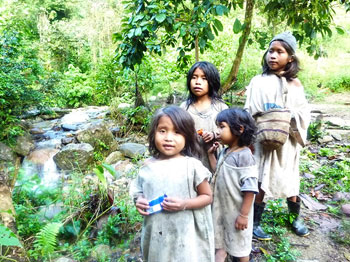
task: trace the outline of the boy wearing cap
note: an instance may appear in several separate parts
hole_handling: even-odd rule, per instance
[[[265,207],[264,199],[265,193],[268,197],[279,198],[286,198],[288,204],[289,212],[293,214],[294,219],[292,223],[292,228],[295,233],[300,236],[307,236],[309,232],[307,228],[299,217],[300,209],[299,186],[300,188],[299,167],[299,157],[301,147],[305,145],[307,129],[310,121],[310,110],[305,95],[303,86],[297,77],[299,70],[299,61],[295,54],[297,47],[296,38],[289,32],[285,32],[275,36],[270,42],[268,49],[263,56],[262,67],[262,74],[254,77],[251,81],[247,88],[247,96],[244,108],[254,116],[258,113],[263,112],[275,108],[289,108],[292,114],[291,127],[294,131],[290,133],[286,142],[281,148],[272,150],[264,148],[258,143],[254,143],[254,154],[258,163],[259,171],[259,192],[255,199],[254,208],[254,225],[253,234],[255,238],[262,240],[268,240],[272,238],[264,232],[260,225],[261,217]]]

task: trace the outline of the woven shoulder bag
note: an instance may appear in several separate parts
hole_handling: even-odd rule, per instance
[[[289,134],[290,125],[291,117],[291,113],[289,109],[272,109],[255,115],[256,120],[257,130],[256,140],[262,144],[264,148],[270,150],[274,150],[278,149],[287,141]]]
[[[286,108],[274,108],[266,111],[255,114],[255,118],[257,127],[257,133],[256,140],[262,144],[265,149],[271,150],[275,150],[281,148],[288,138],[290,130],[291,115],[291,111]],[[284,77],[280,77],[280,83],[282,95],[283,106],[286,107],[287,102],[288,90],[288,83]],[[277,99],[277,92],[276,94],[275,102]]]

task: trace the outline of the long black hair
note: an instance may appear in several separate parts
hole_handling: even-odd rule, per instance
[[[177,106],[168,106],[157,111],[152,120],[150,128],[150,131],[148,135],[149,149],[150,154],[158,159],[160,153],[156,146],[155,142],[155,138],[156,132],[160,118],[164,116],[168,116],[171,120],[177,131],[185,137],[185,146],[181,153],[184,155],[192,157],[200,158],[200,148],[198,142],[194,121],[189,113],[183,109]]]
[[[238,146],[242,147],[251,145],[254,141],[255,137],[256,129],[255,121],[247,111],[240,108],[230,108],[222,111],[217,115],[216,122],[217,125],[222,122],[226,122],[230,128],[231,133],[238,137]],[[241,127],[243,127],[243,133],[240,132]]]
[[[194,64],[190,69],[187,74],[187,88],[189,92],[189,94],[187,100],[187,107],[193,103],[197,101],[197,97],[192,93],[191,88],[191,82],[194,72],[197,68],[201,69],[204,73],[208,82],[208,86],[209,90],[208,94],[211,99],[214,100],[222,101],[221,96],[219,92],[221,86],[220,79],[220,75],[217,69],[212,63],[205,61],[199,61]]]
[[[297,77],[297,74],[300,70],[300,64],[299,60],[295,54],[293,50],[287,43],[282,40],[274,40],[280,42],[287,52],[289,56],[293,58],[293,60],[286,65],[283,71],[283,74],[278,76],[282,76],[284,77],[289,81]],[[269,50],[269,48],[264,54],[262,60],[262,68],[263,74],[274,74],[274,71],[271,70],[266,60],[266,56]]]

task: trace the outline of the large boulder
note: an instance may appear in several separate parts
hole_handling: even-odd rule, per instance
[[[111,152],[115,151],[117,147],[117,143],[114,139],[114,137],[111,131],[110,131],[105,123],[96,123],[98,124],[93,124],[86,129],[79,132],[78,132],[77,136],[77,140],[82,143],[87,143],[91,145],[95,150],[100,152],[104,154],[105,156],[109,154]]]
[[[119,151],[121,151],[125,157],[134,158],[141,156],[139,155],[144,155],[146,151],[146,147],[144,145],[135,143],[124,143],[119,147]]]
[[[83,171],[87,169],[89,165],[93,162],[93,153],[94,149],[90,144],[86,143],[82,143],[80,144],[69,144],[61,149],[53,158],[56,164],[60,169],[67,170],[71,170],[78,169]]]
[[[19,136],[16,140],[16,146],[14,147],[14,151],[19,155],[23,156],[27,156],[35,147],[35,145],[31,135],[30,134],[26,134],[22,136]]]
[[[0,184],[2,183],[6,184],[8,178],[9,168],[15,166],[16,156],[16,155],[10,147],[0,142]]]

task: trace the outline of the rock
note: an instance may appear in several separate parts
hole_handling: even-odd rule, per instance
[[[61,127],[64,131],[76,131],[78,130],[78,126],[77,125],[67,124],[62,124]]]
[[[341,209],[343,213],[347,216],[350,216],[350,204],[345,204],[341,206]]]
[[[342,140],[342,136],[338,133],[337,133],[330,131],[329,130],[330,135],[337,141],[341,141]]]
[[[309,209],[313,211],[318,210],[326,210],[327,208],[328,207],[322,204],[317,202],[307,195],[305,194],[300,194],[300,198],[305,206]]]
[[[33,140],[30,134],[26,134],[22,136],[19,136],[16,140],[16,146],[14,147],[14,151],[18,154],[22,156],[27,156],[35,147]]]
[[[69,144],[62,148],[61,151],[56,154],[53,158],[56,164],[60,169],[67,170],[73,170],[75,169],[86,170],[89,164],[93,163],[93,153],[94,149],[93,148],[90,144],[86,143],[82,143],[80,144]]]
[[[331,200],[336,201],[350,200],[350,193],[344,192],[337,192],[333,195],[333,199]]]
[[[4,161],[5,162],[14,162],[16,158],[16,156],[14,152],[13,152],[11,148],[4,144],[0,142],[0,162]]]
[[[77,142],[75,138],[76,137],[64,137],[66,138],[62,138],[61,141],[62,144],[65,145]]]
[[[121,130],[120,127],[116,126],[118,127],[114,127],[110,129],[110,130],[114,136],[118,136],[117,135],[120,131]]]
[[[134,158],[140,155],[142,155],[146,152],[146,148],[144,145],[135,143],[123,143],[119,148],[119,149],[123,154],[125,156],[130,158]]]
[[[322,144],[328,143],[333,141],[333,137],[328,135],[327,135],[323,137],[318,139],[318,141],[321,145]]]
[[[303,174],[305,178],[310,179],[315,179],[315,175],[309,173],[305,173]]]
[[[118,162],[119,160],[123,160],[124,159],[123,155],[120,151],[117,151],[113,152],[109,155],[108,156],[105,160],[104,162],[108,164],[114,164]]]
[[[55,258],[54,262],[76,262],[76,260],[74,260],[68,257],[61,257],[56,259]]]
[[[325,121],[328,125],[336,127],[341,127],[345,126],[345,121],[341,118],[336,117],[333,117],[325,119]]]
[[[110,151],[111,153],[111,146],[115,147],[115,143],[113,134],[112,133],[107,127],[104,123],[96,123],[98,124],[93,124],[89,127],[86,129],[79,132],[78,131],[77,137],[78,141],[82,143],[87,143],[91,145],[94,149],[99,151],[105,154],[106,156]]]
[[[38,214],[39,220],[49,220],[53,218],[59,213],[63,210],[64,204],[62,203],[55,203],[57,204],[53,204],[46,206],[44,206],[40,208]]]
[[[120,103],[118,106],[119,109],[128,108],[132,107],[131,106],[130,104],[126,103]]]
[[[31,134],[43,134],[44,132],[44,130],[40,128],[34,127],[36,128],[32,128],[30,131]]]
[[[27,159],[32,162],[39,165],[44,165],[45,163],[46,162],[57,153],[59,152],[59,150],[54,148],[40,148],[42,149],[37,149],[32,152],[28,155]]]
[[[91,254],[92,257],[98,259],[110,257],[112,253],[112,251],[108,245],[97,245],[93,250]]]

